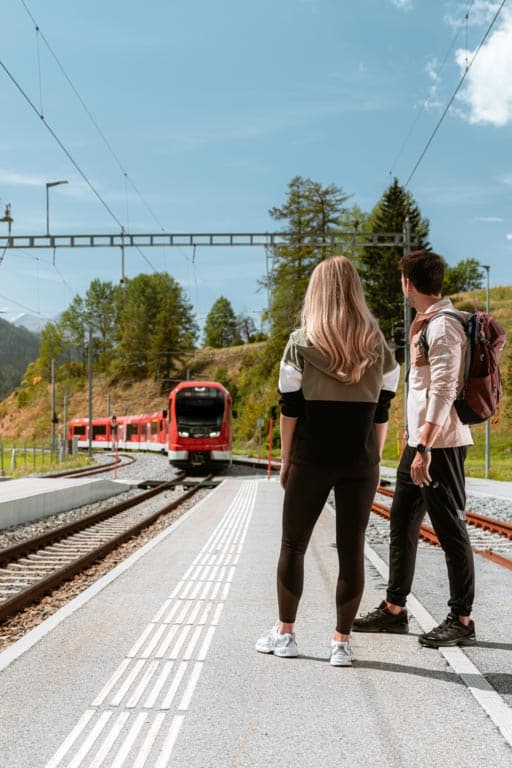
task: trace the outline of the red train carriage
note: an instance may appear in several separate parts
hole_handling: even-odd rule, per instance
[[[92,447],[96,449],[113,449],[114,445],[113,425],[115,425],[115,439],[119,450],[142,450],[157,451],[165,453],[167,449],[167,410],[149,414],[141,414],[133,416],[105,417],[97,417],[92,419]],[[68,439],[71,443],[75,437],[77,441],[78,448],[89,448],[89,419],[72,419],[68,425]]]
[[[231,410],[231,396],[222,384],[212,381],[186,381],[177,385],[169,394],[169,431],[168,452],[169,460],[174,466],[188,468],[227,464],[231,461],[232,439]]]

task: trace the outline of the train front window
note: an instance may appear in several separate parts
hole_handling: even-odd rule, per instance
[[[188,389],[183,389],[176,395],[176,416],[179,435],[183,437],[216,437],[220,435],[225,405],[224,396],[222,392],[212,387],[195,387]]]

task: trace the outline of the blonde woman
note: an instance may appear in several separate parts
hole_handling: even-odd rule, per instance
[[[365,300],[360,278],[348,257],[338,256],[322,261],[313,271],[304,300],[301,328],[291,334],[281,362],[279,382],[281,413],[281,484],[285,490],[281,549],[277,572],[279,622],[256,643],[256,651],[287,657],[298,656],[294,630],[297,611],[302,592],[304,556],[314,527],[330,492],[334,488],[336,510],[336,536],[339,564],[336,592],[337,624],[331,640],[330,663],[334,666],[350,666],[353,660],[348,637],[360,603],[364,585],[364,537],[379,476],[379,462],[386,435],[389,406],[398,385],[399,369]]]

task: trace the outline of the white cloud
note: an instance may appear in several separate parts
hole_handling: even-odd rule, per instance
[[[475,0],[471,6],[469,19],[471,27],[482,26],[489,23],[497,11],[501,3],[499,0]],[[454,29],[459,29],[466,26],[466,21],[465,16],[467,8],[467,3],[460,4],[460,2],[452,3],[450,8],[445,16],[445,22]]]
[[[412,9],[412,0],[391,0],[392,3],[396,8],[407,11]]]
[[[35,186],[39,187],[45,184],[45,179],[34,175],[19,173],[0,168],[0,183],[3,184],[17,186]]]
[[[490,124],[501,128],[512,121],[512,57],[509,53],[512,49],[512,11],[503,11],[501,20],[480,51],[466,78],[466,86],[459,100],[466,108],[462,115],[471,124]],[[456,51],[456,60],[463,72],[467,59],[470,61],[475,52],[461,49]]]
[[[486,217],[476,217],[476,221],[487,223],[501,223],[505,220],[503,218],[494,216],[490,216]]]
[[[425,69],[428,76],[431,82],[431,85],[427,96],[424,103],[424,108],[427,109],[438,108],[442,106],[442,103],[439,98],[438,93],[440,78],[439,63],[435,57],[427,62]]]
[[[506,239],[510,241],[512,241],[512,233],[508,233],[506,236]]]

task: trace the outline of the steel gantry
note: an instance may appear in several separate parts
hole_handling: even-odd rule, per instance
[[[32,234],[0,235],[0,249],[107,248],[111,247],[126,248],[205,246],[249,246],[270,247],[299,246],[321,248],[330,248],[342,245],[369,247],[406,247],[407,236],[403,233],[368,233],[355,230],[334,232],[323,235],[305,232],[299,235],[290,231],[254,233],[156,233],[80,234],[38,235]]]

